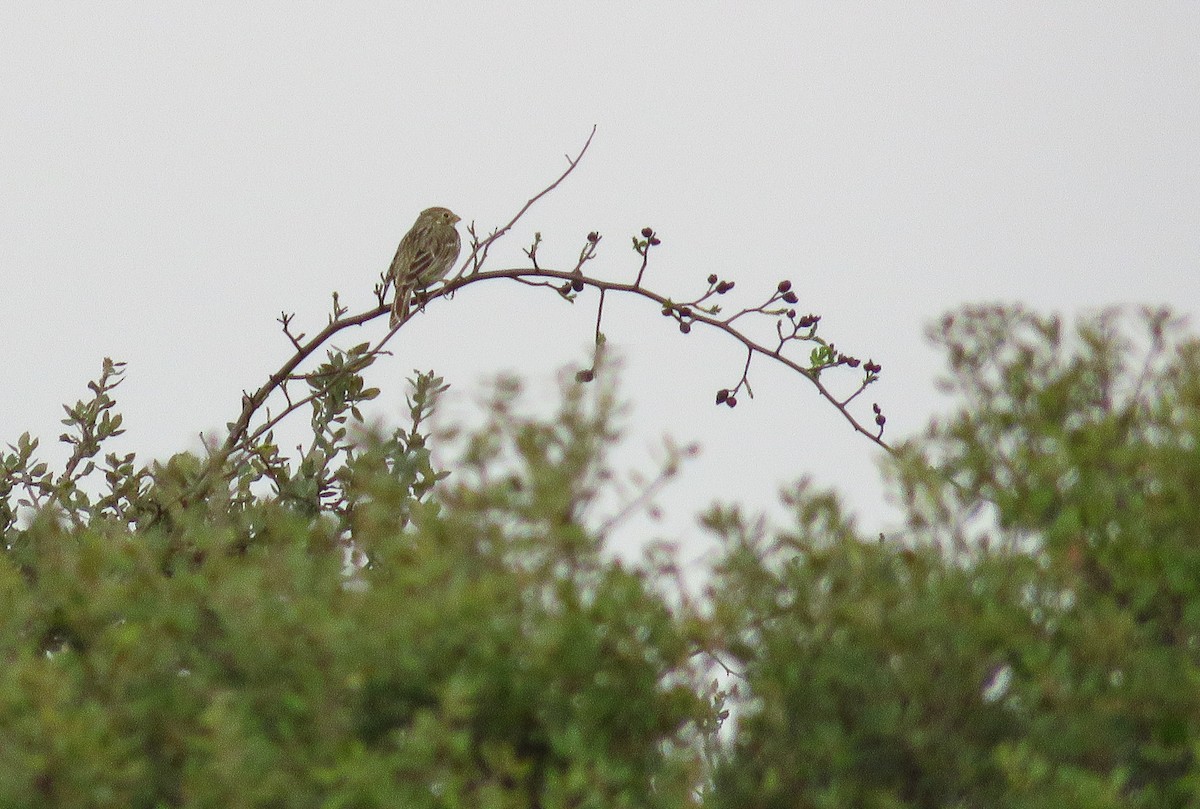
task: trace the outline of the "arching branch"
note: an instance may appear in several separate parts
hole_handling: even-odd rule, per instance
[[[737,385],[717,391],[716,404],[734,407],[743,388],[750,396],[749,370],[755,356],[774,362],[803,377],[853,428],[879,446],[891,451],[882,437],[885,420],[878,406],[873,404],[874,429],[858,419],[848,407],[880,374],[879,366],[844,353],[818,335],[819,315],[800,315],[791,307],[799,300],[788,281],[782,281],[763,303],[724,316],[717,301],[734,288],[735,283],[710,274],[706,291],[685,303],[644,286],[651,251],[662,242],[650,227],[633,237],[633,248],[642,259],[632,283],[604,279],[584,274],[584,267],[596,256],[601,237],[596,231],[588,234],[575,266],[568,271],[543,268],[537,258],[540,233],[525,252],[532,266],[489,270],[486,266],[490,249],[541,199],[555,189],[573,172],[589,148],[595,133],[595,126],[576,156],[567,156],[567,169],[525,203],[508,222],[480,239],[473,223],[468,227],[471,248],[458,273],[433,290],[421,291],[410,317],[436,300],[445,298],[470,285],[503,279],[554,290],[559,296],[572,301],[589,286],[599,291],[595,331],[597,346],[603,341],[602,323],[605,302],[611,294],[628,294],[650,301],[685,334],[697,325],[720,331],[745,347],[748,357]],[[291,316],[281,316],[285,335],[295,349],[293,355],[253,393],[245,393],[238,418],[228,424],[229,434],[215,453],[222,462],[237,450],[252,452],[258,442],[292,413],[322,397],[339,380],[299,373],[299,369],[336,335],[349,328],[363,325],[389,312],[387,296],[390,280],[384,274],[376,288],[379,305],[352,315],[335,300],[327,326],[310,338],[290,332]],[[373,343],[357,345],[339,373],[356,373],[378,357],[406,319]],[[823,382],[822,375],[839,368],[860,368],[863,375],[855,392],[841,399]],[[748,318],[774,319],[776,338],[770,345],[751,336],[741,325]],[[785,353],[796,342],[812,347],[806,362]],[[294,397],[287,392],[289,382],[303,380],[311,386],[307,395]],[[279,391],[284,397],[283,407],[272,416],[266,409],[268,400]],[[591,379],[592,369],[580,373],[580,379]],[[264,417],[258,427],[251,427],[260,412]]]

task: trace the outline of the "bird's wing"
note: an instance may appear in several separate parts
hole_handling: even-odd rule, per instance
[[[414,254],[408,268],[410,277],[417,279],[424,275],[434,260],[434,255],[428,249],[421,249]]]

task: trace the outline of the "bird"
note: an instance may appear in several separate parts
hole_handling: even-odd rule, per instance
[[[431,207],[422,211],[411,228],[401,240],[389,270],[389,277],[397,287],[389,324],[394,328],[408,316],[413,295],[446,277],[459,255],[461,248],[461,240],[455,225],[461,218],[445,207]]]

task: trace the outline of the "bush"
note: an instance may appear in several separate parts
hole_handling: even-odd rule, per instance
[[[15,806],[679,806],[688,800],[698,776],[692,736],[706,712],[687,665],[692,648],[648,575],[602,557],[599,540],[582,523],[611,414],[607,405],[591,413],[577,387],[554,419],[542,422],[512,416],[514,391],[497,399],[497,420],[474,438],[461,474],[436,503],[415,497],[413,482],[379,460],[388,454],[385,439],[365,437],[342,474],[346,509],[335,519],[313,513],[282,494],[222,511],[203,500],[153,512],[171,516],[131,526],[106,512],[75,528],[44,511],[24,530],[11,529],[0,567],[3,637],[0,703],[6,735],[0,747],[0,804]],[[162,468],[140,498],[145,504],[171,498],[177,481],[167,469],[199,470],[200,460],[183,456]]]
[[[798,528],[767,537],[753,534],[733,511],[715,511],[708,520],[730,543],[716,580],[720,624],[744,670],[750,698],[731,756],[716,772],[716,806],[1043,807],[1191,806],[1199,790],[1196,755],[1200,725],[1200,342],[1183,338],[1164,313],[1145,313],[1139,335],[1116,313],[1085,322],[1072,337],[1057,320],[1010,308],[989,308],[947,318],[935,335],[951,356],[950,388],[967,399],[964,407],[898,451],[892,467],[908,505],[907,535],[878,543],[856,536],[832,499],[803,489],[794,499]]]
[[[834,497],[805,482],[786,495],[794,524],[771,529],[733,505],[711,509],[703,521],[724,547],[701,598],[678,586],[671,558],[658,550],[636,565],[609,556],[599,506],[614,484],[604,454],[618,439],[611,386],[566,384],[558,413],[542,419],[525,416],[515,381],[498,384],[486,425],[466,435],[431,438],[424,426],[444,385],[430,373],[414,379],[410,426],[384,434],[354,429],[357,401],[376,395],[334,358],[319,390],[340,392],[313,405],[313,441],[297,460],[281,457],[266,427],[249,443],[140,468],[130,455],[92,461],[121,426],[110,395],[122,369],[109,363],[89,400],[68,409],[68,439],[75,451],[61,475],[48,472],[27,435],[3,458],[4,552],[0,557],[0,806],[976,807],[1185,807],[1200,793],[1200,346],[1163,312],[1090,318],[1069,334],[1059,321],[1010,307],[966,310],[941,322],[934,337],[947,349],[957,409],[893,453],[888,465],[908,521],[895,536],[862,537]],[[438,469],[430,443],[453,461]]]

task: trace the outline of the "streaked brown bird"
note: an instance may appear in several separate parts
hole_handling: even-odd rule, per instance
[[[413,226],[401,240],[388,273],[397,288],[389,323],[394,327],[408,316],[413,296],[446,276],[459,256],[461,241],[455,225],[461,218],[445,207],[431,207],[421,212]]]

